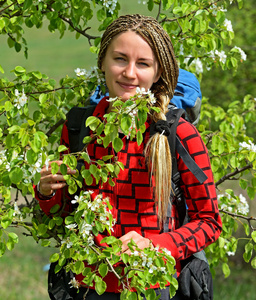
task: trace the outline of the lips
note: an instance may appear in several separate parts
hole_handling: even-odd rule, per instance
[[[128,83],[120,82],[116,82],[120,85],[120,87],[127,90],[131,90],[137,88],[138,86],[139,85],[135,85]]]

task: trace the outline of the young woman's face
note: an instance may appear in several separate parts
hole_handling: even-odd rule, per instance
[[[161,74],[157,60],[151,48],[145,40],[139,35],[131,31],[127,31],[114,37],[107,49],[102,65],[102,70],[105,74],[106,82],[109,92],[110,97],[121,97],[124,101],[136,94],[136,87],[145,88],[146,90],[150,89],[153,83],[157,82]]]

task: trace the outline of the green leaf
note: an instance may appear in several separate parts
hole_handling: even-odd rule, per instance
[[[121,139],[118,137],[114,139],[113,143],[113,147],[115,151],[116,152],[122,151],[121,150],[123,146],[123,143]]]
[[[138,131],[137,132],[137,144],[140,146],[143,141],[143,136],[140,130]]]
[[[98,295],[102,295],[106,290],[107,286],[106,283],[99,277],[97,278],[100,278],[95,284],[95,289],[98,294]]]
[[[256,231],[253,231],[251,235],[252,238],[255,243],[256,243]]]
[[[3,75],[4,74],[4,70],[0,64],[0,71]],[[0,31],[1,29],[1,21],[3,20],[0,20]]]
[[[74,266],[74,272],[77,274],[81,274],[83,271],[84,267],[84,263],[81,261],[76,261],[75,265]]]
[[[169,288],[170,298],[174,297],[175,293],[176,295],[176,291],[178,288],[178,280],[177,282],[176,278],[172,277]]]
[[[57,253],[55,253],[51,255],[50,258],[50,262],[53,262],[51,263],[58,261],[59,257],[59,254]]]
[[[102,277],[103,278],[107,275],[108,271],[108,265],[104,263],[101,263],[98,270],[100,274]]]
[[[37,78],[40,79],[42,79],[42,75],[39,71],[35,71],[31,73]]]
[[[254,200],[254,198],[256,194],[256,192],[254,188],[250,187],[247,188],[247,193],[250,199],[253,200]]]
[[[51,208],[50,213],[53,214],[59,211],[60,207],[57,203],[56,205],[55,205]]]
[[[255,269],[256,269],[256,257],[254,257],[251,262],[251,266]]]
[[[57,174],[57,173],[59,170],[59,166],[56,162],[52,162],[51,165],[51,172],[53,175]]]
[[[49,222],[48,227],[49,230],[52,230],[55,226],[56,224],[54,220],[52,218]]]
[[[130,128],[132,123],[131,117],[127,114],[123,114],[121,121],[121,124],[120,125],[122,130],[124,134],[128,134]]]
[[[108,243],[106,244],[110,245],[116,242],[117,240],[117,238],[113,236],[110,236],[103,238],[100,243]]]
[[[16,234],[12,232],[11,231],[8,235],[10,239],[12,239],[14,243],[18,243],[19,242],[19,238],[18,238],[17,234]]]
[[[61,171],[62,175],[66,175],[67,173],[67,166],[65,164],[61,164],[60,169],[60,173]]]
[[[101,122],[99,119],[93,116],[91,116],[87,118],[86,123],[86,127],[90,127],[90,129],[94,131]]]
[[[11,183],[17,184],[22,180],[23,176],[23,172],[21,168],[16,167],[15,169],[14,167],[13,171],[12,169],[9,175],[10,179],[13,182]]]
[[[222,269],[223,273],[226,278],[230,275],[230,269],[227,263],[223,263],[222,265]]]
[[[46,224],[39,224],[38,227],[38,234],[42,236],[46,233],[48,229]]]
[[[0,243],[0,257],[3,256],[6,250],[6,246],[5,243],[1,242]]]
[[[25,70],[24,68],[20,66],[16,66],[14,70],[15,70],[15,73],[21,73],[22,74],[26,72],[26,68]]]
[[[61,145],[58,147],[58,151],[59,153],[65,151],[69,149],[64,145]]]

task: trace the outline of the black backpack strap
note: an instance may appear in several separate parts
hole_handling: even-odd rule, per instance
[[[197,165],[193,159],[182,144],[176,134],[178,124],[181,116],[184,116],[184,110],[172,107],[168,112],[166,116],[167,120],[170,125],[171,130],[168,139],[169,144],[172,158],[172,178],[173,190],[176,197],[176,205],[178,213],[180,226],[187,223],[188,219],[187,208],[185,198],[180,187],[180,174],[178,170],[176,155],[176,151],[178,152],[181,158],[184,162],[188,168],[194,175],[201,184],[207,179],[207,177],[201,168]],[[169,203],[167,214],[167,221],[164,225],[164,232],[168,231],[168,227],[169,219],[171,215],[171,207]]]
[[[87,118],[92,115],[96,106],[94,105],[89,105],[85,107],[74,107],[68,112],[67,117],[67,124],[69,140],[69,144],[71,153],[73,153],[81,151],[84,147],[83,140],[84,137],[89,135],[90,131],[89,127],[86,127],[85,124]]]

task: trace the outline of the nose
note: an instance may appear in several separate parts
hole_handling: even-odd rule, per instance
[[[123,74],[125,77],[130,78],[135,78],[136,76],[136,66],[133,62],[129,62],[125,67]]]

